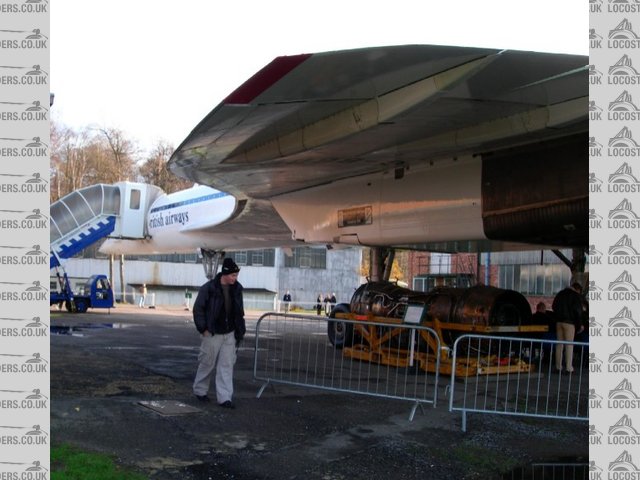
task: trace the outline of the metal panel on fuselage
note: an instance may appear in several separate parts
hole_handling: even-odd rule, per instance
[[[442,241],[454,238],[462,240],[485,239],[482,227],[481,196],[481,158],[466,157],[457,159],[444,159],[424,166],[395,170],[338,181],[310,189],[274,197],[271,202],[287,224],[295,227],[294,238],[314,243],[357,243],[365,245],[393,245],[419,243],[426,241]]]

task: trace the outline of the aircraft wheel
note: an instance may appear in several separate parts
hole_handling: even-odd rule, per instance
[[[352,346],[354,342],[353,324],[340,321],[330,321],[327,322],[328,328],[328,335],[330,343],[337,349],[341,349],[346,346]],[[339,304],[330,312],[330,318],[335,318],[336,313],[350,313],[350,309],[348,304]]]

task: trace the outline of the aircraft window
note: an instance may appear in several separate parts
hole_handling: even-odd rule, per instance
[[[141,191],[137,189],[132,189],[131,191],[129,208],[133,210],[138,210],[140,209],[141,199]]]

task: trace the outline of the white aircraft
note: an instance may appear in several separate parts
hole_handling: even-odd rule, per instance
[[[158,190],[147,201],[146,216],[142,219],[133,215],[126,201],[122,203],[115,229],[99,249],[104,253],[150,254],[171,253],[191,253],[199,248],[209,251],[221,251],[262,248],[269,246],[287,246],[295,243],[289,230],[279,217],[263,213],[265,209],[271,214],[269,204],[260,201],[252,202],[249,209],[246,201],[239,201],[231,195],[206,186],[196,186],[170,195]],[[126,197],[128,192],[138,190],[142,192],[141,198],[155,187],[144,184],[124,182],[115,185],[120,189],[122,198]],[[144,228],[137,233],[122,233],[138,228]],[[118,225],[118,221],[124,222],[122,226]]]
[[[341,244],[454,252],[556,247],[584,249],[588,244],[588,58],[583,56],[460,47],[408,45],[278,57],[233,92],[198,125],[171,157],[168,168],[177,175],[230,194],[221,196],[222,211],[203,204],[181,224],[178,210],[206,190],[185,191],[157,201],[151,208],[148,221],[149,243],[172,249],[185,244],[178,232],[189,235],[204,247],[215,251],[299,242],[333,245]],[[103,250],[117,252],[118,242],[111,240]],[[179,215],[167,226],[162,212]]]
[[[480,248],[503,248],[503,242],[573,246],[587,245],[588,175],[588,58],[581,56],[454,47],[407,45],[277,58],[226,98],[194,130],[172,156],[169,166],[176,175],[223,190],[248,203],[268,200],[298,240],[317,243],[340,243],[405,247],[442,247],[441,242],[454,241],[460,250],[463,244]]]

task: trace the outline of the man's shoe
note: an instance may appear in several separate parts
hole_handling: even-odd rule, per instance
[[[233,409],[235,408],[235,404],[231,401],[229,401],[229,400],[219,404],[220,407],[224,408]]]
[[[210,402],[210,401],[209,397],[205,394],[206,395],[195,395],[197,399],[201,402],[205,403]]]

